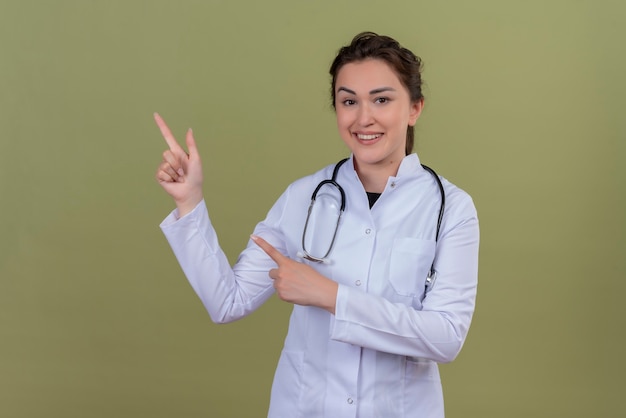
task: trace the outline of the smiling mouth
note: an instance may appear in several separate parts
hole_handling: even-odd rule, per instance
[[[357,138],[361,140],[368,141],[376,139],[382,136],[382,134],[356,134]]]

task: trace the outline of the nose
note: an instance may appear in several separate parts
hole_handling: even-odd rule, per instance
[[[370,104],[365,103],[360,106],[359,107],[358,117],[358,121],[361,126],[368,126],[373,124],[373,114],[372,110],[369,105]]]

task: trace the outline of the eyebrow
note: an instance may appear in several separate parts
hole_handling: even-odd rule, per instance
[[[370,95],[373,95],[388,91],[395,91],[395,89],[391,87],[379,87],[381,88],[374,89],[369,92]],[[342,91],[344,91],[350,94],[355,95],[356,95],[356,92],[346,87],[340,86],[337,90],[337,92]]]

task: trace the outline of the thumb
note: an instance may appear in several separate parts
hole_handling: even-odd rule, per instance
[[[197,158],[198,158],[199,154],[197,146],[194,138],[192,129],[190,128],[189,128],[186,135],[186,143],[189,153],[190,157]]]

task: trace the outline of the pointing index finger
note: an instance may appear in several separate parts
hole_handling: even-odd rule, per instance
[[[165,122],[162,118],[158,113],[154,113],[154,118],[163,136],[169,147],[173,151],[178,151],[182,149],[171,132],[169,128]]]
[[[281,253],[275,248],[270,244],[262,238],[251,234],[251,239],[271,258],[279,265],[289,259]]]

